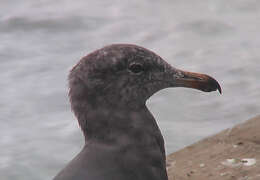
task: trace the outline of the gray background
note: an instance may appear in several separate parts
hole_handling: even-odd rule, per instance
[[[260,1],[256,0],[165,0],[161,1],[147,0],[135,0],[129,1],[115,0],[93,1],[79,0],[75,1],[65,0],[0,0],[0,112],[0,180],[44,180],[51,179],[82,147],[84,141],[76,120],[70,110],[67,94],[67,76],[70,68],[83,56],[96,49],[112,43],[131,43],[143,46],[154,51],[175,67],[186,70],[210,74],[219,81],[223,89],[223,96],[216,93],[205,93],[189,89],[179,88],[163,90],[152,97],[147,104],[157,120],[164,136],[168,154],[177,150],[202,138],[246,120],[260,113],[260,85],[259,81],[260,71],[260,40],[259,36],[260,18]]]

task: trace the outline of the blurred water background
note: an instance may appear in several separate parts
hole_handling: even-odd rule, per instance
[[[45,180],[50,179],[70,160],[79,152],[83,145],[84,141],[76,120],[71,112],[67,95],[67,76],[70,68],[83,56],[96,49],[112,43],[131,43],[143,46],[154,51],[175,67],[186,70],[210,74],[219,81],[223,89],[223,96],[216,93],[205,93],[189,89],[179,88],[163,90],[152,97],[147,104],[157,120],[164,136],[168,154],[207,136],[246,120],[260,113],[260,40],[259,36],[260,26],[260,0],[211,0],[207,1],[199,0],[165,0],[161,1],[147,0],[134,0],[130,1],[112,0],[101,1],[79,0],[75,1],[63,0],[54,1],[50,0],[0,0],[0,7],[0,149],[0,180]]]

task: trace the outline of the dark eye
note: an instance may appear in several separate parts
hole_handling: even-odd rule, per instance
[[[136,74],[138,74],[144,71],[144,68],[142,64],[136,63],[132,63],[134,64],[130,64],[129,69],[130,71]]]

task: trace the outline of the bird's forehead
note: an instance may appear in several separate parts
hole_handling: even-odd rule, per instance
[[[153,67],[153,66],[157,66],[161,64],[164,64],[162,59],[157,55],[151,51],[141,47],[133,45],[119,44],[115,44],[117,45],[113,45],[107,46],[103,48],[93,52],[82,58],[81,60],[72,70],[78,69],[83,71],[87,71],[89,72],[110,69],[123,69],[129,64],[134,61],[149,65]]]
[[[154,53],[148,50],[141,47],[136,46],[132,45],[111,45],[113,46],[106,47],[99,50],[98,54],[103,57],[102,59],[108,61],[110,61],[110,63],[115,64],[121,61],[130,62],[134,60],[137,61],[149,61],[153,60],[156,56]]]

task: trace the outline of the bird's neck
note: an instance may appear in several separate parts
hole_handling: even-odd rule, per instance
[[[130,109],[126,107],[121,106],[114,107],[102,105],[95,107],[88,105],[83,113],[79,113],[78,120],[83,132],[85,136],[86,141],[104,141],[104,143],[119,143],[123,144],[125,142],[120,142],[124,139],[128,139],[128,142],[135,141],[140,141],[140,138],[146,138],[147,135],[151,136],[154,134],[160,134],[160,131],[155,120],[145,105],[136,109]]]
[[[106,143],[123,145],[140,145],[140,147],[146,146],[147,147],[155,147],[159,146],[162,152],[164,152],[164,145],[163,138],[155,120],[145,105],[140,102],[137,105],[137,102],[129,104],[120,102],[120,99],[113,104],[106,102],[112,102],[100,96],[95,96],[89,93],[93,91],[89,91],[81,86],[78,87],[72,86],[78,90],[76,91],[70,90],[70,96],[71,106],[78,120],[80,126],[84,134],[86,142],[94,141],[98,141],[101,143]]]
[[[164,141],[160,131],[156,122],[152,115],[145,105],[141,106],[137,109],[130,109],[123,106],[117,106],[117,107],[101,105],[97,106],[93,106],[88,104],[82,105],[75,109],[74,111],[85,136],[86,144],[84,149],[88,149],[90,147],[97,147],[98,144],[101,147],[110,147],[111,154],[118,153],[119,158],[125,158],[130,161],[132,161],[130,157],[140,157],[140,159],[145,159],[145,162],[133,162],[133,164],[147,166],[154,166],[159,169],[163,170],[163,176],[167,177],[166,170],[166,161],[164,145]],[[118,152],[125,152],[122,154]],[[102,154],[104,149],[100,153]],[[106,152],[107,148],[105,148]]]

